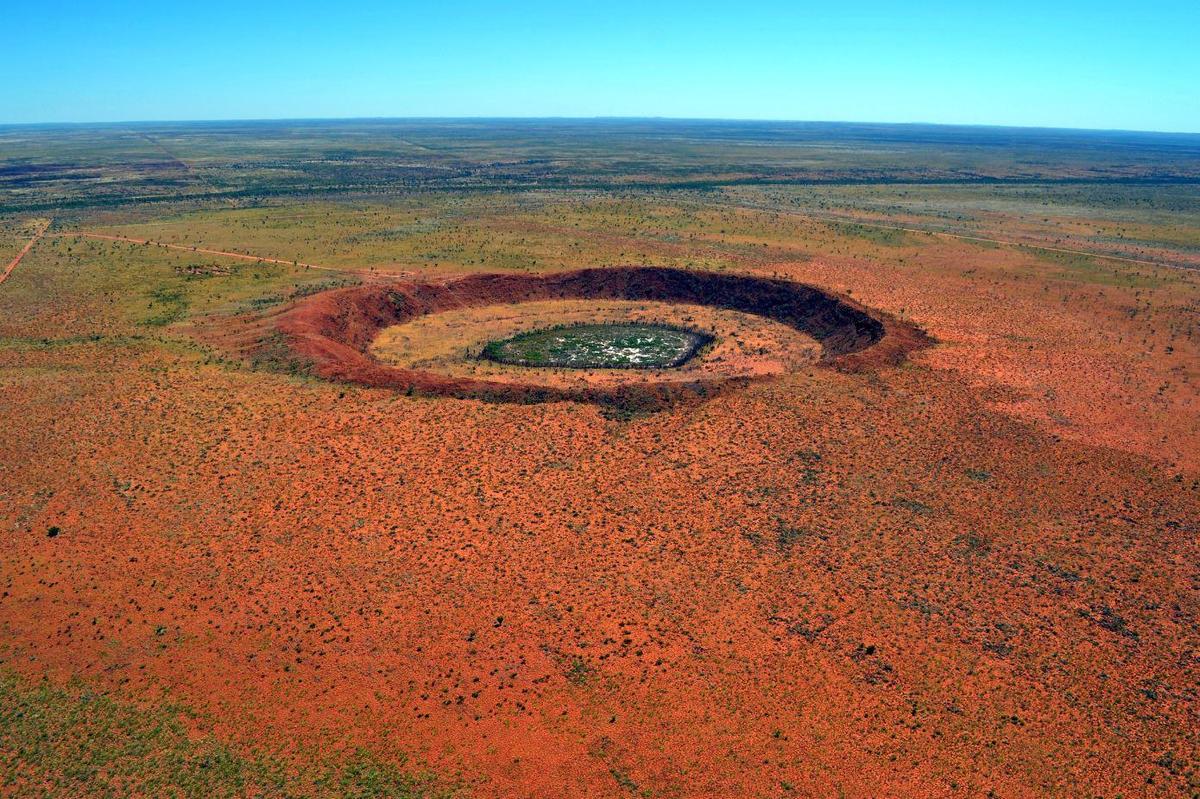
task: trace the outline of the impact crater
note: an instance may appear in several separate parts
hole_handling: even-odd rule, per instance
[[[530,381],[463,374],[445,375],[416,365],[391,365],[375,355],[375,342],[385,330],[428,316],[491,306],[515,307],[525,303],[585,300],[690,304],[760,317],[796,331],[820,347],[814,364],[849,371],[900,363],[910,351],[929,345],[930,339],[912,324],[829,291],[787,280],[750,275],[661,267],[606,267],[545,274],[478,274],[446,281],[373,284],[329,291],[306,298],[274,315],[263,344],[273,358],[287,357],[318,377],[423,394],[512,402],[584,401],[648,409],[661,408],[677,401],[710,397],[728,387],[764,377],[708,371],[683,379],[619,379],[615,381]],[[621,374],[672,374],[666,370],[624,370]]]

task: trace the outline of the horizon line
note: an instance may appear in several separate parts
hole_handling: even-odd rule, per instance
[[[589,121],[637,121],[837,125],[860,125],[912,127],[979,128],[1013,130],[1140,134],[1171,136],[1200,136],[1200,131],[1040,125],[1018,125],[999,123],[960,123],[954,122],[851,120],[735,117],[686,117],[630,115],[522,115],[512,116],[458,115],[440,116],[413,115],[405,116],[285,117],[254,117],[104,120],[74,121],[0,122],[0,128],[98,127],[128,125],[211,124],[224,123],[411,122],[460,121],[488,122]]]

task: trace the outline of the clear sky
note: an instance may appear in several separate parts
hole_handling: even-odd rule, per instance
[[[1017,0],[990,2],[734,0],[716,4],[702,0],[455,2],[280,2],[276,0],[33,2],[3,2],[4,67],[0,74],[0,122],[436,116],[632,116],[967,123],[1200,132],[1200,0]]]

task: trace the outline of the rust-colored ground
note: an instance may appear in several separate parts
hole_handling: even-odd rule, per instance
[[[41,306],[7,317],[9,336],[68,331],[85,337],[62,346],[11,345],[1,349],[4,550],[0,557],[0,618],[6,663],[31,678],[77,676],[132,696],[177,698],[200,710],[205,728],[243,746],[353,745],[408,752],[477,797],[1190,796],[1198,790],[1200,486],[1194,277],[1163,271],[1153,284],[1130,287],[1050,280],[1011,251],[952,243],[883,262],[846,254],[746,265],[746,269],[818,287],[925,330],[938,342],[897,365],[882,361],[843,371],[815,365],[623,422],[584,402],[522,404],[421,396],[244,368],[154,338],[86,339],[110,295],[74,306],[36,250],[5,288],[30,280]]]

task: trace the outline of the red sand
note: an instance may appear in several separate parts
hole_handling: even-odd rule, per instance
[[[894,366],[889,358],[851,370],[811,368],[624,423],[572,401],[526,405],[405,396],[400,392],[204,364],[194,353],[118,344],[0,350],[6,418],[22,420],[0,429],[6,545],[0,551],[0,619],[5,663],[35,678],[73,676],[151,700],[163,692],[200,710],[205,728],[243,745],[291,750],[314,745],[403,750],[482,797],[714,797],[1189,796],[1198,790],[1200,488],[1194,416],[1196,345],[1173,321],[1195,298],[1189,285],[1163,284],[1149,313],[1127,314],[1134,288],[1060,286],[1009,274],[1009,252],[933,255],[916,267],[833,260],[771,265],[794,279],[919,322],[939,343]],[[358,352],[378,322],[358,317],[374,287],[321,297],[313,307],[346,313],[343,351]]]

